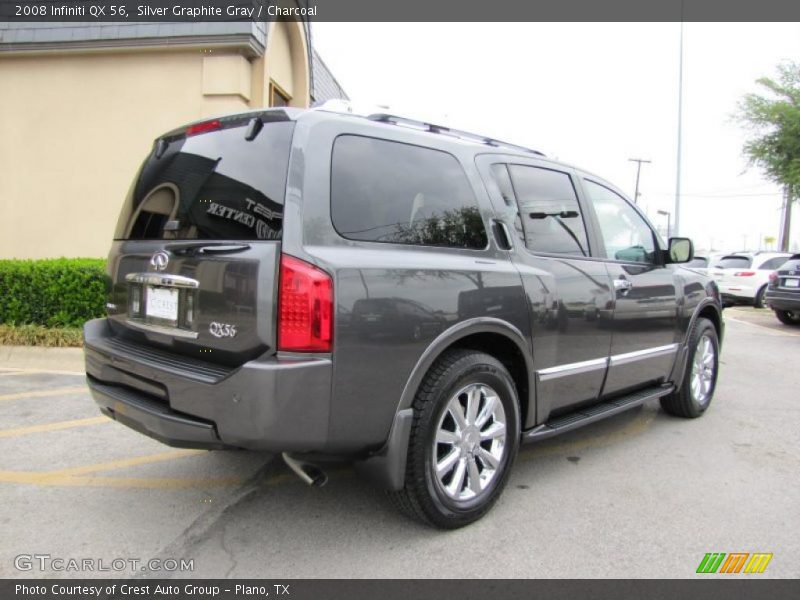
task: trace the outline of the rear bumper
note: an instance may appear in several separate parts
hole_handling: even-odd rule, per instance
[[[198,448],[236,447],[277,452],[307,452],[324,451],[328,438],[332,367],[330,358],[281,359],[272,357],[251,361],[234,370],[129,343],[116,339],[104,318],[87,322],[84,329],[86,370],[90,390],[101,411],[128,426],[172,446]]]
[[[773,309],[791,311],[800,311],[800,293],[796,292],[790,292],[768,289],[765,299],[766,304]]]
[[[724,301],[735,303],[743,303],[750,304],[754,302],[758,289],[740,285],[731,285],[719,284],[720,295]]]

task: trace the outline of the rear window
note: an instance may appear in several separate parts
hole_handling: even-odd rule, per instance
[[[714,267],[725,268],[749,268],[751,264],[751,258],[744,256],[726,256],[716,261]]]
[[[364,241],[480,249],[487,246],[487,237],[476,199],[464,172],[456,158],[445,152],[412,145],[353,135],[343,135],[336,139],[333,150],[331,184],[332,222],[339,234],[348,239]]]
[[[769,259],[765,261],[759,266],[756,268],[763,270],[775,270],[781,268],[790,258],[790,256],[786,256],[776,257]]]
[[[800,270],[800,257],[792,257],[780,266],[780,271],[785,271]]]
[[[246,140],[247,122],[242,120],[239,125],[188,137],[178,136],[168,144],[159,158],[157,143],[143,165],[125,203],[116,230],[115,239],[214,239],[237,240],[277,240],[281,238],[283,221],[283,207],[289,154],[294,122],[267,122],[252,141]]]

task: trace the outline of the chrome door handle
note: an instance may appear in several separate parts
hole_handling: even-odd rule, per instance
[[[614,285],[614,289],[620,293],[625,294],[633,288],[633,283],[626,279],[615,279],[613,283]]]

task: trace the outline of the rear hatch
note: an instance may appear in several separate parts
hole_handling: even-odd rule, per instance
[[[175,130],[157,139],[136,178],[122,209],[108,263],[113,284],[108,310],[112,329],[132,341],[162,347],[177,353],[234,367],[275,348],[275,311],[286,180],[294,124],[284,111],[276,110],[215,119]]]
[[[742,283],[741,277],[754,275],[750,269],[753,260],[748,256],[744,255],[729,255],[716,260],[708,270],[708,274],[716,281],[719,286],[736,286]],[[744,273],[750,273],[750,275],[741,275]]]
[[[800,254],[793,256],[781,266],[774,276],[774,286],[782,291],[794,293],[800,297]]]

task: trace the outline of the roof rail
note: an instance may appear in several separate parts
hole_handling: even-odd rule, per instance
[[[374,121],[394,124],[400,126],[410,127],[416,129],[449,136],[494,147],[511,149],[512,150],[534,154],[540,156],[545,156],[542,152],[529,148],[495,139],[477,134],[430,123],[409,118],[385,113],[375,113],[365,116],[370,120]]]

